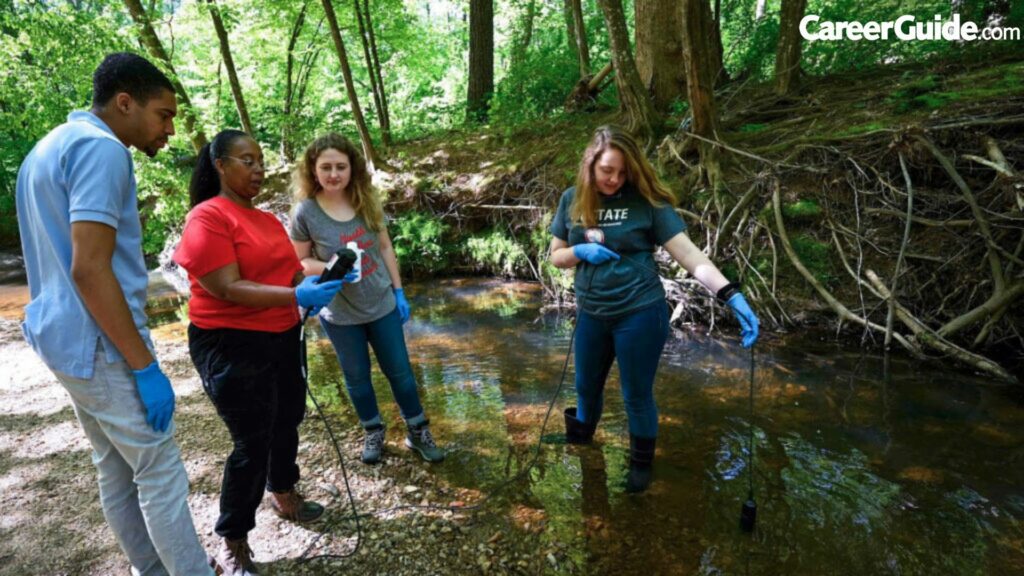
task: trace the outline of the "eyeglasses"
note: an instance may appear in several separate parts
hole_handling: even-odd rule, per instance
[[[256,170],[265,171],[266,167],[263,162],[251,159],[245,159],[236,157],[226,156],[226,158],[233,159],[239,162],[244,165],[247,169],[252,170]]]

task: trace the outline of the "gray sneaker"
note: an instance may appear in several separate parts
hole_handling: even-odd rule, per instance
[[[417,426],[409,426],[405,444],[408,448],[417,452],[425,460],[429,462],[439,462],[445,459],[444,451],[437,446],[429,429],[429,421],[425,421]]]
[[[381,424],[365,429],[364,447],[361,458],[362,462],[368,464],[374,464],[380,462],[385,440],[385,427]]]

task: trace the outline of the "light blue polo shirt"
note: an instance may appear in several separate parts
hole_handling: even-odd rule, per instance
[[[116,229],[116,243],[112,259],[112,269],[124,293],[136,326],[151,351],[153,347],[146,324],[145,312],[147,273],[142,252],[142,234],[137,205],[135,177],[131,153],[102,120],[88,111],[70,113],[67,123],[60,125],[38,142],[21,165],[16,183],[16,202],[21,241],[31,297],[22,327],[26,339],[51,370],[83,379],[92,378],[97,339],[101,339],[108,363],[121,360],[122,356],[100,329],[86,308],[71,277],[71,223],[81,221],[99,222]]]

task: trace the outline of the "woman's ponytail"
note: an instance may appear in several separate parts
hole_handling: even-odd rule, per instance
[[[199,204],[217,195],[220,189],[219,176],[213,162],[212,143],[207,143],[202,147],[189,185],[190,205],[193,208]]]
[[[208,143],[203,146],[199,153],[196,165],[189,185],[190,207],[192,208],[205,201],[218,195],[221,189],[219,176],[214,161],[226,157],[232,144],[236,139],[249,136],[244,132],[234,129],[227,129],[221,131]]]

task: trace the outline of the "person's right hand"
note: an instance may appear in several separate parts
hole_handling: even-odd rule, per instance
[[[611,260],[619,260],[620,256],[614,252],[600,244],[594,243],[586,243],[573,246],[573,253],[575,257],[594,265],[599,265]]]
[[[160,369],[158,362],[155,360],[142,370],[133,370],[137,389],[146,411],[146,421],[154,430],[161,433],[167,430],[172,418],[175,407],[175,396],[169,380]]]
[[[295,294],[298,305],[306,309],[317,310],[328,304],[342,287],[345,281],[341,280],[330,281],[317,284],[320,276],[307,276],[295,289]]]
[[[727,304],[734,312],[741,327],[742,347],[749,348],[755,344],[759,335],[759,322],[757,317],[751,308],[742,293],[736,292],[733,296],[729,298]]]

